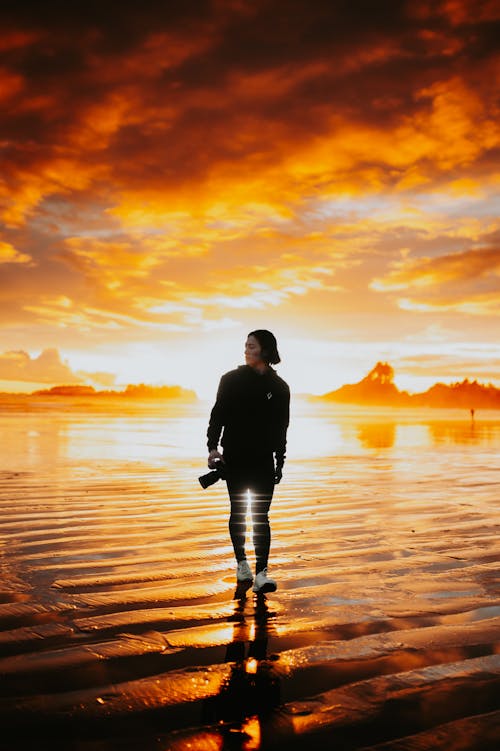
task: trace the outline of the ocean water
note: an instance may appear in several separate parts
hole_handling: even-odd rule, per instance
[[[292,403],[285,478],[279,496],[295,494],[298,483],[304,496],[327,493],[332,500],[348,486],[353,499],[367,492],[381,492],[403,498],[416,492],[433,493],[444,501],[462,499],[465,490],[471,499],[495,500],[499,482],[500,414],[493,411],[476,413],[474,421],[464,410],[430,409],[393,409],[324,404],[297,398]],[[196,473],[206,470],[206,429],[211,405],[203,402],[192,405],[178,405],[165,402],[124,402],[78,399],[49,398],[45,400],[0,403],[0,441],[4,471],[49,474],[59,478],[99,474],[105,470],[113,474],[137,468],[157,474],[162,472],[176,484],[180,482],[185,493],[198,497]]]
[[[203,463],[205,458],[205,437],[211,403],[201,402],[186,405],[166,402],[86,398],[41,398],[31,399],[0,396],[0,437],[2,450],[17,467],[45,468],[46,465],[97,458],[110,460],[123,458],[150,462],[168,457],[198,459]],[[487,410],[476,412],[473,420],[467,410],[370,407],[317,402],[297,397],[291,402],[291,420],[288,435],[288,462],[347,455],[368,456],[375,450],[394,456],[416,448],[420,450],[451,447],[458,453],[466,447],[473,447],[470,452],[474,454],[482,448],[498,449],[500,438],[500,412]]]

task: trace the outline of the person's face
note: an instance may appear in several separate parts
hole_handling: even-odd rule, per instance
[[[245,345],[245,360],[247,365],[254,367],[263,363],[261,356],[261,348],[260,344],[256,338],[251,334],[247,339]]]

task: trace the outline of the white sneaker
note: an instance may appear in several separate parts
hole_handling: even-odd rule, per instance
[[[247,560],[245,559],[238,562],[237,567],[237,581],[239,582],[252,581],[253,579],[252,573],[249,565]]]
[[[254,585],[253,588],[253,592],[258,594],[263,593],[276,591],[277,587],[276,581],[271,578],[267,574],[267,568],[265,568],[256,574]]]

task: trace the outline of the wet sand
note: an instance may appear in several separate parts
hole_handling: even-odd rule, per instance
[[[266,598],[235,589],[234,567],[227,529],[227,498],[221,483],[202,492],[196,476],[205,471],[196,446],[184,452],[185,436],[172,436],[182,423],[188,435],[196,435],[205,417],[199,413],[184,421],[158,413],[91,416],[42,410],[33,414],[3,415],[4,469],[0,473],[0,712],[2,749],[67,749],[72,751],[196,749],[357,749],[479,751],[500,748],[500,620],[498,462],[500,420],[494,417],[473,426],[453,415],[434,421],[404,415],[357,417],[352,413],[298,414],[285,479],[277,489],[272,508],[272,570],[280,589]],[[316,454],[309,439],[299,445],[297,435],[316,435]]]

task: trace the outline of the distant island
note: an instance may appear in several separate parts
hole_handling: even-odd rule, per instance
[[[336,390],[327,393],[321,396],[310,397],[315,400],[376,406],[391,406],[404,407],[409,406],[428,407],[463,408],[470,410],[483,409],[500,409],[500,390],[491,384],[485,385],[467,379],[449,385],[437,383],[423,393],[411,394],[405,391],[400,391],[394,384],[394,369],[389,363],[378,362],[372,370],[358,383],[345,385]]]
[[[104,397],[161,400],[172,400],[184,402],[197,402],[197,396],[195,391],[182,388],[183,387],[177,385],[167,386],[153,386],[145,384],[130,384],[124,389],[119,391],[115,390],[96,390],[94,387],[85,385],[60,385],[32,392],[28,396],[39,397],[37,396],[62,397],[91,397],[100,398]]]
[[[425,392],[412,394],[406,391],[400,391],[394,383],[394,369],[388,362],[378,362],[367,375],[357,383],[344,385],[337,389],[321,395],[302,395],[312,401],[341,403],[367,406],[406,407],[433,407],[466,409],[472,412],[479,409],[500,409],[500,389],[491,384],[482,384],[475,380],[464,379],[463,381],[450,384],[436,383]],[[27,399],[41,397],[89,398],[98,401],[110,398],[118,404],[121,400],[167,400],[182,403],[194,403],[199,400],[195,391],[176,385],[155,386],[141,383],[128,385],[120,390],[97,390],[92,386],[75,384],[55,386],[27,393],[18,393],[0,392],[0,398],[18,398]]]

